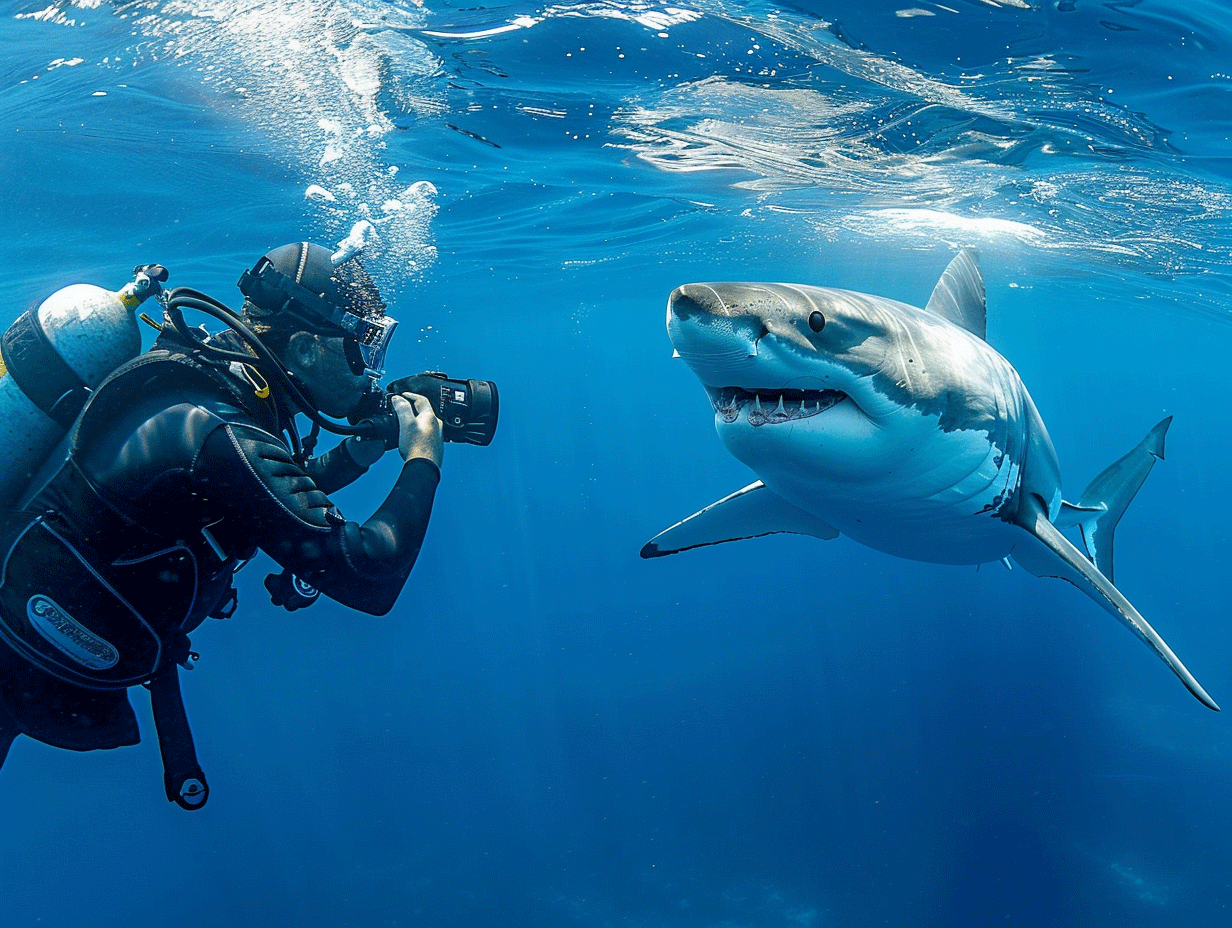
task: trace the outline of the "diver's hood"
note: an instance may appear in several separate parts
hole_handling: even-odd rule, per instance
[[[348,359],[356,374],[367,372],[376,378],[382,376],[389,342],[398,322],[385,313],[386,305],[357,255],[334,265],[330,249],[314,243],[300,242],[279,247],[264,255],[251,270],[245,271],[237,284],[257,315],[290,315],[307,330],[345,337]]]

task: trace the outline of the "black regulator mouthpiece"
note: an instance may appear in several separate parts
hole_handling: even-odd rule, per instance
[[[426,372],[396,380],[387,385],[384,392],[377,390],[367,394],[349,418],[353,424],[369,423],[375,434],[384,439],[387,448],[396,447],[398,442],[398,422],[390,403],[391,395],[411,392],[426,396],[443,425],[442,437],[447,441],[486,446],[492,441],[497,426],[499,402],[496,384],[485,380],[455,380],[440,372]]]

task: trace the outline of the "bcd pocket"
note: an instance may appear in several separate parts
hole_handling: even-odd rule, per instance
[[[108,565],[100,572],[59,529],[42,516],[15,514],[1,534],[4,557],[0,570],[0,635],[12,649],[39,668],[67,682],[94,689],[119,689],[145,682],[164,664],[164,642],[172,635],[180,636],[181,604],[144,615],[139,610],[146,605],[119,591],[140,591],[135,575],[146,577],[173,576],[178,580],[163,587],[192,590],[197,582],[192,555],[180,546]]]

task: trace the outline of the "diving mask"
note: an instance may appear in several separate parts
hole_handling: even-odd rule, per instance
[[[355,283],[344,291],[340,285],[349,284],[346,264],[334,269],[329,279],[330,288],[355,305],[359,312],[329,300],[279,271],[266,255],[250,270],[244,271],[238,282],[239,289],[252,304],[268,312],[287,313],[306,323],[308,328],[321,334],[337,334],[343,337],[348,364],[354,373],[379,379],[383,376],[386,355],[397,321],[384,313],[384,306],[373,288],[370,294],[363,285],[368,276],[360,268]]]

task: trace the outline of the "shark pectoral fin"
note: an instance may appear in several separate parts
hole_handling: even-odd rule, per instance
[[[1069,581],[1116,618],[1145,643],[1169,666],[1196,698],[1211,709],[1218,711],[1219,707],[1159,635],[1105,575],[1100,572],[1048,519],[1040,502],[1032,496],[1024,500],[1018,516],[1018,523],[1030,536],[1014,547],[1011,557],[1037,577],[1055,577]]]
[[[934,289],[926,309],[966,329],[982,339],[986,339],[986,305],[985,290],[976,254],[973,250],[964,248],[949,264]]]
[[[1070,507],[1080,513],[1075,522],[1079,527],[1088,553],[1098,569],[1112,582],[1113,578],[1113,541],[1116,526],[1148,476],[1156,460],[1164,458],[1164,440],[1171,421],[1170,416],[1157,424],[1134,448],[1095,477],[1084,491],[1076,507]]]
[[[793,505],[771,491],[759,480],[701,510],[655,536],[641,549],[641,557],[648,558],[668,555],[693,548],[776,533],[790,533],[805,534],[828,540],[839,536],[838,531],[818,518]]]

